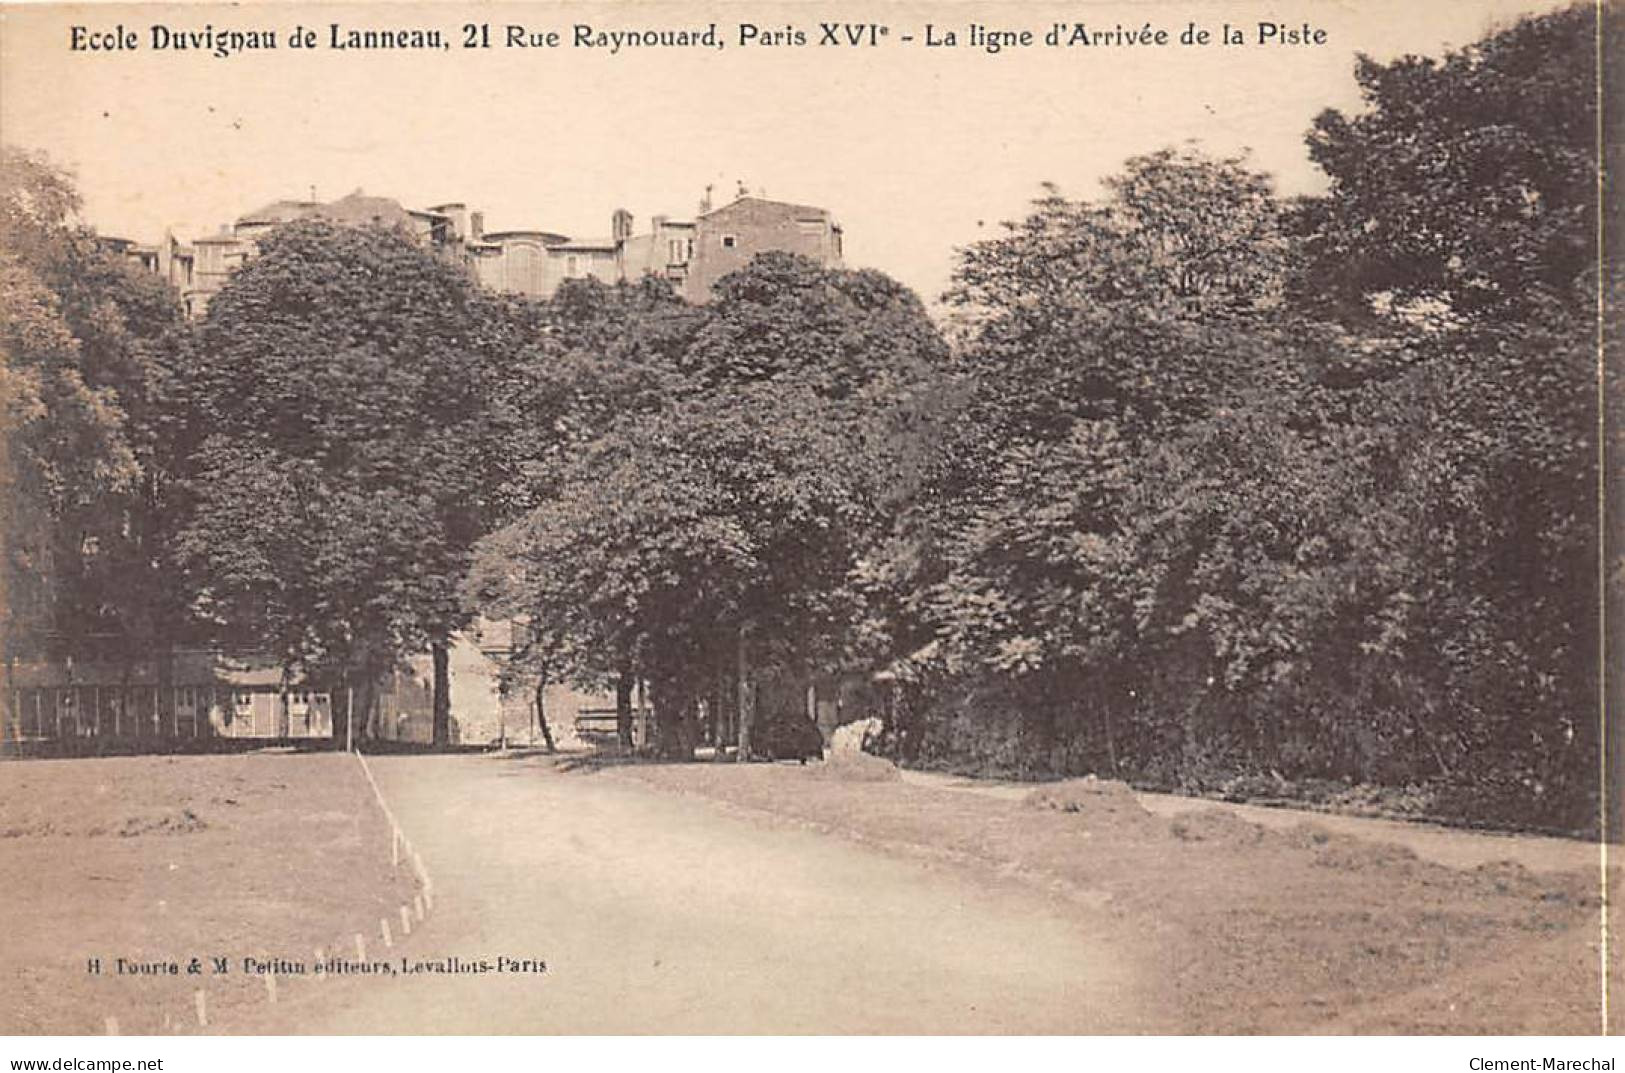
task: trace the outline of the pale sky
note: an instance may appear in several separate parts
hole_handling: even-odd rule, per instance
[[[1358,105],[1351,71],[1357,51],[1385,59],[1466,44],[1521,14],[1562,6],[1549,0],[1215,0],[965,3],[492,4],[479,2],[148,6],[24,4],[0,6],[0,139],[45,153],[77,174],[88,221],[103,232],[153,242],[171,227],[183,241],[213,232],[242,213],[277,198],[335,198],[358,188],[417,207],[458,200],[485,212],[487,230],[540,229],[587,237],[607,235],[612,210],[627,207],[642,231],[651,215],[692,216],[707,182],[725,202],[741,180],[757,194],[830,208],[845,229],[847,263],[887,271],[932,299],[946,284],[956,247],[997,232],[997,221],[1019,217],[1044,180],[1086,197],[1129,156],[1193,139],[1216,153],[1248,148],[1288,195],[1318,188],[1302,139],[1320,109]],[[677,27],[716,21],[727,46],[720,50],[465,50],[459,46],[464,22],[540,29]],[[1246,29],[1248,46],[1023,48],[992,55],[965,45],[970,22],[1042,33],[1055,21],[1101,29],[1167,28],[1175,37],[1192,21],[1217,34],[1225,21]],[[287,48],[293,26],[316,27],[325,43],[331,22],[359,28],[442,27],[453,46],[447,51],[361,53]],[[155,22],[175,29],[275,29],[277,50],[218,58],[203,52],[153,51],[148,29]],[[880,48],[816,48],[819,21],[880,22],[892,28]],[[70,52],[71,26],[136,31],[136,51]],[[1252,45],[1260,19],[1325,29],[1325,46]],[[809,47],[740,47],[738,23],[805,30]],[[925,48],[925,24],[959,35],[960,48]]]

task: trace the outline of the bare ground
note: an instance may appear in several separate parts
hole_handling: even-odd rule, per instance
[[[391,957],[545,957],[546,973],[284,980],[276,1006],[251,977],[209,982],[214,1033],[832,1032],[1172,1032],[1595,1033],[1600,1027],[1600,870],[1535,871],[1511,862],[1452,868],[1402,847],[1310,824],[1262,826],[1225,809],[1152,814],[1125,788],[1058,784],[1037,795],[985,795],[910,783],[880,770],[788,765],[587,765],[514,755],[373,758],[381,788],[436,877],[436,910]],[[0,884],[10,924],[0,961],[9,994],[0,1032],[100,1032],[109,1015],[128,1033],[197,1030],[187,1019],[192,981],[87,975],[85,958],[147,960],[214,951],[307,958],[317,945],[333,951],[413,893],[406,872],[390,869],[388,829],[350,757],[246,756],[64,761],[0,765]],[[1445,860],[1483,859],[1482,843],[1454,848]]]
[[[848,840],[781,826],[661,792],[630,780],[563,771],[542,757],[376,757],[370,762],[388,800],[434,876],[435,910],[411,945],[428,956],[473,960],[507,955],[545,958],[546,975],[494,973],[336,981],[305,990],[236,1031],[334,1033],[725,1033],[1113,1033],[1175,1030],[1151,979],[1142,977],[1112,935],[1108,917],[990,870],[873,851]]]
[[[1602,1029],[1602,867],[1539,874],[1509,860],[1456,869],[1424,859],[1406,846],[1360,838],[1311,823],[1269,828],[1224,811],[1194,809],[1169,816],[1153,815],[1128,794],[1041,792],[1036,801],[960,793],[902,782],[846,782],[823,775],[816,766],[691,764],[616,768],[613,777],[702,798],[771,822],[813,829],[891,851],[952,860],[1067,893],[1082,906],[1107,907],[1122,938],[1160,982],[1182,1033],[1594,1033]],[[1618,905],[1610,970],[1619,994]],[[1609,1029],[1622,1027],[1616,1002]]]
[[[0,965],[8,1001],[0,1005],[0,1034],[104,1033],[109,1016],[125,1034],[198,1031],[193,992],[204,987],[211,1032],[265,1000],[264,981],[241,973],[241,958],[284,956],[313,961],[314,948],[353,949],[353,932],[374,930],[380,917],[411,897],[409,873],[391,867],[389,830],[353,758],[342,755],[258,755],[141,757],[0,763],[0,901],[7,915]],[[182,974],[119,973],[117,958],[133,963],[177,961]],[[212,975],[211,955],[229,957],[232,971],[224,977]],[[184,971],[193,957],[203,959],[201,974]],[[102,959],[101,975],[87,971],[90,958]]]

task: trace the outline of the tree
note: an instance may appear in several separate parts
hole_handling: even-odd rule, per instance
[[[1594,819],[1598,727],[1581,713],[1596,711],[1597,418],[1597,308],[1607,289],[1617,287],[1617,267],[1598,263],[1597,90],[1593,66],[1576,58],[1613,54],[1624,43],[1616,5],[1583,5],[1519,21],[1439,60],[1409,56],[1382,65],[1363,57],[1356,71],[1367,107],[1354,117],[1324,112],[1309,136],[1310,153],[1333,180],[1325,197],[1304,206],[1308,262],[1303,291],[1325,293],[1331,309],[1383,359],[1369,390],[1354,392],[1369,412],[1367,442],[1392,441],[1392,447],[1368,452],[1380,496],[1360,515],[1366,574],[1387,630],[1370,651],[1387,681],[1407,683],[1407,702],[1451,742],[1438,759],[1480,803],[1578,825]]]
[[[1152,434],[1198,417],[1243,386],[1255,386],[1270,370],[1258,367],[1256,351],[1237,352],[1234,341],[1271,324],[1283,308],[1290,250],[1268,177],[1249,169],[1244,158],[1212,158],[1188,148],[1131,158],[1121,174],[1105,180],[1107,197],[1097,203],[1068,201],[1051,185],[1024,221],[1005,225],[1007,234],[963,249],[947,299],[959,322],[960,360],[979,388],[970,408],[975,426],[1000,443],[1008,438],[1067,439],[1073,419],[1113,419],[1129,437]]]
[[[88,642],[127,663],[167,644],[182,626],[182,613],[164,580],[168,556],[169,385],[185,357],[179,298],[163,281],[139,271],[75,220],[79,201],[69,178],[42,158],[7,147],[0,156],[0,350],[6,449],[4,476],[6,566],[3,637],[7,661],[21,653],[80,652]],[[160,657],[160,681],[169,669]]]
[[[916,297],[877,273],[825,269],[790,255],[765,255],[719,284],[713,304],[677,317],[681,329],[672,335],[671,311],[657,305],[634,314],[645,323],[628,337],[665,342],[642,351],[630,381],[603,364],[594,372],[600,384],[660,383],[662,391],[636,395],[657,405],[623,408],[597,393],[576,412],[594,414],[594,435],[572,441],[535,509],[486,545],[488,591],[504,608],[525,612],[580,674],[587,653],[612,653],[611,672],[631,661],[651,683],[663,748],[673,756],[693,753],[695,705],[739,673],[742,646],[750,648],[743,672],[747,692],[755,664],[779,664],[798,670],[835,657],[859,607],[851,577],[904,463],[895,443],[910,398],[924,391],[944,349]],[[748,755],[748,726],[740,728]]]
[[[538,699],[548,681],[571,681],[594,688],[615,684],[619,733],[624,747],[632,746],[632,693],[635,638],[613,622],[596,631],[574,606],[551,601],[534,592],[531,605],[554,608],[546,621],[530,617],[527,605],[514,603],[525,582],[510,573],[521,528],[512,525],[559,493],[569,462],[620,423],[630,427],[663,408],[677,392],[677,355],[689,344],[703,314],[679,300],[669,284],[648,276],[639,282],[607,285],[593,279],[566,280],[549,302],[525,304],[516,317],[523,344],[500,370],[499,398],[511,412],[506,468],[499,486],[495,531],[481,545],[464,592],[465,605],[475,614],[519,616],[525,641],[510,652],[506,674],[535,676]]]
[[[211,304],[198,343],[198,367],[188,383],[194,458],[184,542],[199,609],[218,626],[275,652],[289,667],[334,668],[362,688],[362,712],[370,710],[374,681],[403,654],[442,644],[468,617],[457,591],[473,547],[496,508],[488,491],[499,479],[510,415],[496,392],[500,363],[516,344],[504,302],[482,291],[462,268],[438,258],[403,232],[308,222],[283,227],[262,241],[260,255],[238,271]],[[436,703],[436,742],[447,741],[446,707]]]
[[[1134,467],[1153,445],[1254,393],[1299,384],[1312,331],[1290,345],[1283,325],[1290,251],[1268,180],[1237,158],[1213,159],[1188,148],[1136,157],[1105,183],[1107,197],[1098,203],[1067,201],[1051,186],[1027,219],[964,251],[947,299],[959,314],[961,369],[970,386],[962,419],[942,447],[914,535],[926,546],[904,559],[917,577],[902,583],[921,594],[911,602],[936,642],[927,651],[949,668],[1018,675],[1044,669],[1095,667],[1127,656],[1130,591],[1125,579],[1123,505],[1140,478]]]
[[[960,311],[960,365],[969,400],[880,571],[916,652],[908,664],[948,703],[967,679],[1020,698],[1014,750],[1051,769],[1102,762],[1176,784],[1212,785],[1263,774],[1427,782],[1463,811],[1578,827],[1596,820],[1595,633],[1597,404],[1595,314],[1601,288],[1618,288],[1611,266],[1596,271],[1596,167],[1590,70],[1573,57],[1593,54],[1596,12],[1579,8],[1521,22],[1441,61],[1360,62],[1368,109],[1351,119],[1329,111],[1318,119],[1309,146],[1332,180],[1328,195],[1282,207],[1241,163],[1167,152],[1130,161],[1099,204],[1067,202],[1052,190],[1009,235],[967,249],[948,300]]]
[[[1596,265],[1597,90],[1591,57],[1617,55],[1624,42],[1617,16],[1603,20],[1606,39],[1598,43],[1597,5],[1579,3],[1565,10],[1518,22],[1439,59],[1408,55],[1385,64],[1362,55],[1355,70],[1365,107],[1352,117],[1331,109],[1318,116],[1307,140],[1311,157],[1332,180],[1326,197],[1310,204],[1305,228],[1312,267],[1305,280],[1305,294],[1325,294],[1348,316],[1372,316],[1379,295],[1384,310],[1413,313],[1443,307],[1457,316],[1525,316],[1547,304],[1585,305],[1573,284]]]

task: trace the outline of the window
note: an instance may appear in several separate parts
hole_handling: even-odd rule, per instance
[[[737,248],[737,239],[736,235],[726,234],[721,237],[721,244],[722,248],[729,249]]]
[[[576,277],[578,270],[578,261],[576,256],[571,255],[567,257],[566,274],[571,277]]]

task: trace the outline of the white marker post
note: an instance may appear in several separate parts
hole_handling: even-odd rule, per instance
[[[105,1034],[109,1036],[116,1036],[120,1035],[120,1030],[119,1023],[116,1017],[108,1016],[105,1019]]]
[[[381,917],[379,922],[382,940],[385,948],[391,948],[393,945],[393,939],[387,917]]]
[[[413,907],[416,917],[421,923],[425,918],[425,909],[422,895],[414,897]]]
[[[197,989],[194,993],[194,1004],[197,1021],[200,1027],[207,1027],[208,1022],[205,990]]]
[[[366,949],[364,937],[361,933],[356,933],[354,937],[358,961],[366,961]]]
[[[270,1004],[276,1004],[278,1000],[276,978],[274,973],[268,973],[263,978],[265,982],[267,995],[267,999]]]
[[[412,927],[411,920],[411,915],[408,907],[403,904],[399,909],[402,933],[403,937],[411,934]]]

